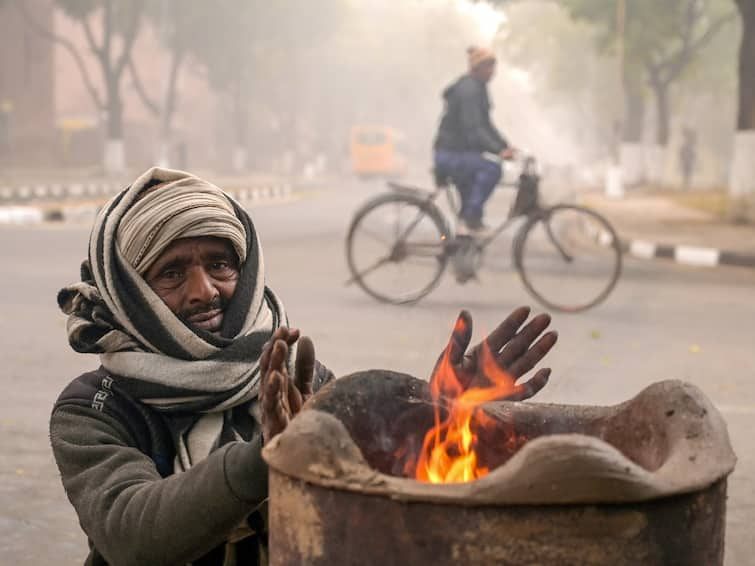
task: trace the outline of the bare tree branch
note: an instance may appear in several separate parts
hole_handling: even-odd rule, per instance
[[[178,104],[177,97],[177,79],[180,68],[185,58],[186,50],[182,48],[176,48],[174,51],[169,74],[168,85],[163,105],[163,124],[167,130],[172,121],[172,116],[176,109]]]
[[[705,33],[698,38],[691,46],[692,50],[696,51],[704,47],[708,43],[709,43],[722,27],[728,23],[735,20],[737,17],[737,12],[731,12],[721,17],[709,26]]]
[[[88,17],[85,16],[81,18],[81,21],[90,50],[101,59],[104,55],[102,47],[98,45],[95,38],[89,22]]]
[[[660,61],[651,55],[645,58],[643,62],[650,77],[651,84],[669,84],[675,80],[691,61],[695,54],[711,41],[723,26],[735,19],[737,15],[735,11],[725,14],[713,22],[698,38],[694,39],[694,30],[695,24],[699,19],[701,13],[694,11],[694,2],[689,3],[690,8],[686,14],[687,18],[681,36],[682,44],[678,50]]]
[[[102,47],[103,55],[103,68],[109,80],[112,75],[111,59],[112,33],[112,0],[103,0],[103,43]]]
[[[106,110],[98,91],[94,85],[81,55],[73,43],[65,37],[60,36],[33,20],[27,10],[24,2],[14,2],[13,4],[21,13],[26,23],[30,29],[42,37],[65,48],[72,56],[79,70],[85,87],[96,107],[99,111]]]
[[[103,76],[106,86],[109,79],[109,73],[108,75],[109,65],[108,56],[104,49],[105,39],[108,33],[104,32],[105,36],[103,38],[103,45],[98,45],[91,27],[88,16],[84,15],[80,20],[83,29],[90,49],[98,59]]]
[[[736,12],[730,12],[709,25],[705,32],[695,40],[690,37],[689,42],[674,57],[669,59],[664,65],[664,71],[666,75],[665,80],[669,82],[673,81],[684,69],[689,63],[695,54],[711,41],[722,27],[736,18]]]
[[[155,100],[150,98],[145,89],[132,58],[129,58],[127,66],[132,79],[133,84],[138,95],[145,107],[155,116],[159,116],[160,112],[160,106]]]
[[[125,67],[131,59],[131,51],[135,41],[144,6],[144,0],[133,0],[135,7],[133,8],[132,17],[127,29],[123,34],[123,44],[122,51],[115,65],[114,74],[116,77],[120,77]]]

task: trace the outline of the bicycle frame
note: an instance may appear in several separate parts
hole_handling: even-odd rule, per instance
[[[605,218],[587,208],[565,203],[543,206],[539,198],[540,177],[535,170],[534,158],[527,158],[517,179],[501,185],[517,187],[518,192],[506,218],[484,237],[467,236],[455,233],[453,216],[436,201],[443,191],[453,191],[454,185],[439,177],[433,190],[389,181],[389,192],[373,198],[357,211],[350,227],[347,239],[347,255],[352,275],[346,284],[357,282],[369,294],[381,301],[399,304],[417,301],[431,291],[439,282],[448,262],[452,262],[458,283],[464,283],[474,277],[481,266],[485,248],[518,219],[523,219],[513,237],[511,253],[516,267],[526,288],[538,301],[552,308],[566,312],[577,312],[596,305],[608,295],[615,285],[621,271],[621,251],[615,231]],[[570,240],[561,238],[564,215],[561,211],[575,211],[583,220],[586,216],[599,223],[596,229],[610,236],[608,242],[615,253],[603,280],[606,284],[599,293],[579,302],[561,302],[543,293],[538,280],[533,283],[532,274],[524,261],[527,242],[533,241],[529,236],[537,230],[542,230],[543,241],[551,244],[551,253],[555,252],[566,263],[581,267],[580,250],[570,247]],[[408,294],[388,294],[365,282],[364,277],[388,263],[399,264],[412,257],[438,258],[437,269],[431,268],[426,287],[412,288]],[[371,257],[370,261],[357,266],[352,254],[353,237],[361,222],[376,210],[387,211],[384,205],[395,203],[398,207],[393,215],[400,219],[402,205],[407,205],[410,213],[399,220],[391,231],[389,247]],[[424,237],[423,221],[428,218],[434,226],[434,236]],[[452,211],[456,212],[458,201],[455,194],[447,193]],[[569,226],[582,226],[578,221]]]
[[[534,199],[535,205],[525,213],[516,213],[515,209],[516,201],[512,206],[506,219],[494,229],[490,235],[477,241],[477,245],[482,249],[486,247],[512,224],[515,219],[525,215],[531,222],[533,218],[542,218],[547,215],[547,208],[543,208],[539,202],[539,178],[536,159],[532,156],[526,155],[523,160],[523,167],[517,181],[499,183],[500,186],[513,187],[520,191],[523,179],[527,179],[535,183]],[[420,187],[412,186],[391,181],[387,184],[394,192],[405,193],[421,197],[429,203],[434,203],[442,193],[453,189],[454,184],[439,185],[432,191]],[[416,225],[421,219],[422,215],[418,215],[418,218],[407,227],[401,237],[405,237]],[[568,256],[560,245],[555,245],[566,260]],[[500,158],[490,155],[489,160],[501,162]],[[548,227],[549,237],[555,241]],[[458,236],[454,235],[453,240]]]

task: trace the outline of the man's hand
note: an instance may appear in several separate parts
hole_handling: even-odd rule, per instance
[[[506,160],[511,160],[515,158],[516,154],[518,151],[516,148],[512,147],[507,147],[507,148],[501,151],[499,155],[500,155],[501,159]]]
[[[522,327],[530,312],[530,307],[520,307],[514,311],[481,343],[465,354],[472,335],[472,317],[467,311],[461,311],[448,345],[450,361],[459,382],[465,390],[470,387],[483,387],[491,385],[482,363],[482,353],[483,343],[487,343],[497,365],[509,374],[517,381],[534,367],[550,350],[557,341],[557,332],[552,331],[540,336],[550,323],[550,315],[542,314],[535,317]],[[532,397],[546,385],[551,371],[548,367],[536,372],[534,376],[524,383],[517,385],[513,393],[505,398],[508,400],[520,401]]]
[[[290,421],[301,409],[305,401],[312,395],[315,355],[313,343],[307,336],[299,339],[300,333],[298,329],[279,327],[265,345],[260,360],[261,382],[260,395],[262,410],[262,425],[263,443],[267,443],[276,435],[284,430]],[[287,363],[289,348],[298,341],[298,345],[295,366],[295,374],[292,380],[288,374]]]

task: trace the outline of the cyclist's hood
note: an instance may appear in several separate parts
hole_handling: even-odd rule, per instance
[[[465,74],[448,86],[443,92],[443,97],[445,101],[449,101],[458,94],[465,91],[468,92],[472,91],[477,92],[485,89],[485,85],[476,79],[469,75]]]

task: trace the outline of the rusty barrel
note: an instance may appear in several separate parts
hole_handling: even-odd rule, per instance
[[[500,436],[521,438],[520,443],[490,440],[490,474],[474,482],[438,485],[399,476],[395,467],[397,449],[428,428],[426,383],[403,374],[370,371],[342,378],[321,392],[263,452],[270,467],[270,565],[502,564],[507,565],[677,565],[710,566],[723,565],[726,489],[726,478],[736,463],[721,415],[696,387],[674,380],[652,385],[627,402],[609,407],[500,402],[488,404],[484,410],[500,423]]]

